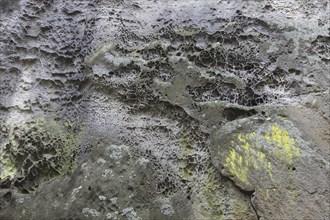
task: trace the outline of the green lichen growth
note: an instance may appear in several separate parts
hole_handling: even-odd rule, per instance
[[[208,211],[204,214],[208,219],[212,219],[219,220],[223,219],[223,215],[224,205],[222,201],[222,196],[224,195],[219,195],[219,192],[221,192],[219,182],[220,184],[220,180],[216,177],[218,177],[216,172],[218,172],[214,166],[210,164],[208,169],[205,185],[203,189],[203,193],[205,197],[210,210],[206,210]]]
[[[201,187],[201,192],[195,196],[204,201],[205,207],[201,209],[198,209],[198,215],[202,215],[207,219],[211,219],[218,220],[223,219],[223,212],[224,208],[222,199],[223,197],[221,186],[221,181],[219,178],[219,174],[217,170],[211,163],[199,164],[193,159],[196,155],[196,149],[198,145],[192,136],[192,134],[184,130],[179,137],[179,145],[181,154],[179,156],[179,177],[187,182],[187,186],[194,187]],[[201,173],[197,171],[198,167],[204,171]]]
[[[71,173],[76,164],[75,153],[78,139],[76,134],[73,131],[73,123],[69,122],[62,123],[52,119],[40,118],[36,120],[12,126],[8,136],[8,141],[3,151],[0,156],[1,160],[0,165],[0,183],[3,188],[10,188],[14,187],[23,193],[28,193],[32,191],[42,183],[52,180],[56,177]]]
[[[0,180],[7,178],[13,178],[15,175],[17,171],[16,167],[12,160],[10,158],[6,157],[2,157],[1,160],[1,168],[0,166],[1,171],[0,176]]]
[[[187,181],[191,181],[193,176],[195,166],[197,165],[193,164],[195,163],[189,162],[189,157],[192,157],[193,151],[194,153],[193,148],[194,144],[193,141],[187,132],[184,132],[180,135],[179,140],[179,145],[181,152],[180,156],[179,157],[179,162],[180,172],[179,174],[182,179]]]

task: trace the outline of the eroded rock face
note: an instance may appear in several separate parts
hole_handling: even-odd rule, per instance
[[[5,147],[1,156],[1,188],[8,188],[6,189],[17,188],[22,193],[29,193],[39,186],[40,183],[51,180],[55,177],[68,173],[74,169],[77,152],[77,139],[72,125],[68,123],[62,125],[52,120],[47,120],[41,118],[36,121],[17,125],[12,125],[12,128],[6,132],[8,141],[4,143]]]
[[[262,217],[273,219],[298,219],[302,216],[308,219],[326,218],[328,213],[319,210],[326,210],[329,203],[328,194],[328,182],[329,170],[327,170],[328,162],[322,155],[317,154],[311,146],[302,139],[298,130],[290,122],[283,118],[274,118],[268,121],[251,119],[243,119],[229,123],[212,134],[213,137],[211,154],[213,164],[219,168],[223,174],[234,180],[235,183],[241,188],[248,191],[253,191],[254,197],[253,203]],[[288,205],[278,206],[269,204],[279,204],[283,202]],[[323,199],[321,204],[319,199]]]
[[[0,107],[1,115],[0,148],[1,218],[10,219],[279,219],[326,219],[329,215],[329,111],[328,104],[330,27],[327,1],[197,1],[191,0],[166,2],[141,0],[135,1],[47,1],[21,0],[11,4],[1,0],[0,34]]]

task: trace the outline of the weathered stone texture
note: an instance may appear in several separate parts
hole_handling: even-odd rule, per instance
[[[16,1],[0,0],[0,219],[271,219],[329,219],[329,199],[330,113],[329,106],[330,14],[328,1],[240,0],[235,1],[203,0],[162,1],[158,0],[24,0]]]

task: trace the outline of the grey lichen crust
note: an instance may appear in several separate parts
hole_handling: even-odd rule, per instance
[[[193,0],[164,2],[140,0],[134,1],[107,1],[21,0],[18,7],[7,7],[0,11],[0,45],[0,188],[0,219],[126,219],[131,220],[154,219],[325,219],[329,216],[329,125],[330,113],[328,104],[330,27],[327,1],[201,1]]]

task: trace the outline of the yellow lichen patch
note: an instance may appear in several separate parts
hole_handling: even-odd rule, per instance
[[[288,131],[279,127],[279,126],[273,123],[264,136],[255,132],[245,134],[241,133],[237,133],[237,141],[231,141],[231,150],[227,156],[225,162],[225,167],[227,167],[230,173],[240,180],[242,182],[248,184],[248,171],[263,171],[262,173],[267,175],[269,179],[273,180],[271,169],[272,169],[272,165],[270,161],[270,157],[274,157],[291,164],[294,158],[300,156],[300,151],[294,139],[290,136]],[[264,146],[268,144],[268,147]]]
[[[243,162],[243,157],[239,154],[235,151],[237,150],[232,149],[229,155],[226,159],[226,165],[229,169],[231,173],[241,181],[244,183],[248,184],[247,174],[248,168]]]
[[[275,124],[272,124],[270,131],[266,132],[265,137],[266,141],[273,146],[275,146],[274,153],[274,155],[280,159],[284,160],[289,163],[292,163],[293,158],[297,157],[300,155],[300,151],[294,139],[289,136],[289,132],[285,129],[281,129],[280,127]]]
[[[271,170],[271,164],[269,161],[267,164],[267,171],[271,179],[272,180],[273,180]]]

